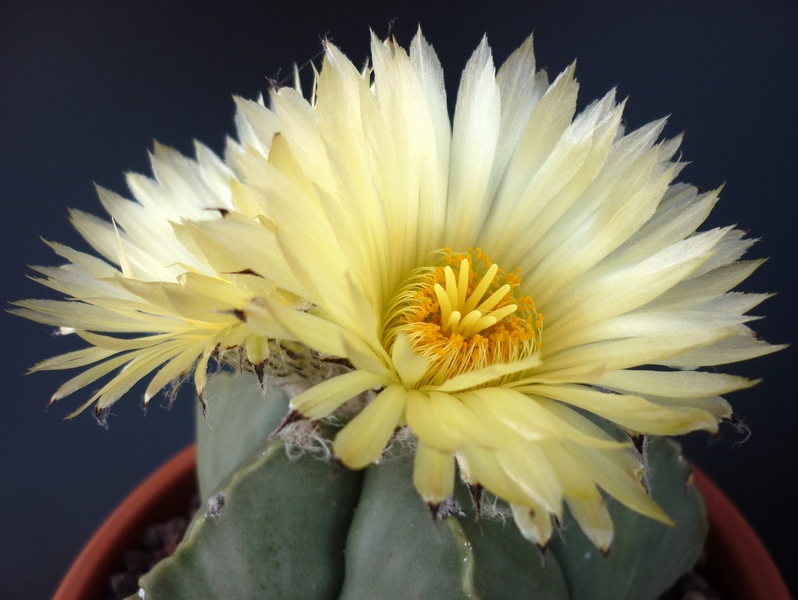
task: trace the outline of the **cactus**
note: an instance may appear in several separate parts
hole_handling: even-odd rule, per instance
[[[452,120],[448,116],[442,65],[419,29],[408,50],[372,35],[372,59],[361,71],[328,41],[308,100],[299,85],[272,89],[269,103],[238,100],[238,141],[229,140],[226,164],[200,145],[195,162],[159,145],[152,154],[155,179],[130,178],[135,203],[101,190],[112,224],[75,212],[74,225],[105,261],[54,243],[52,247],[71,263],[59,269],[36,267],[44,284],[67,295],[64,301],[22,300],[15,313],[85,339],[89,346],[41,362],[34,371],[90,367],[61,386],[51,398],[58,401],[107,375],[111,376],[72,416],[91,405],[102,424],[114,403],[156,369],[144,393],[144,405],[171,382],[192,378],[212,427],[199,420],[199,481],[206,509],[199,512],[176,554],[141,580],[140,598],[451,598],[654,599],[697,559],[706,531],[704,508],[677,446],[660,438],[645,438],[638,453],[627,436],[713,432],[734,413],[720,395],[755,384],[750,379],[699,370],[780,350],[755,338],[745,313],[767,297],[729,291],[760,264],[737,261],[752,243],[732,227],[698,232],[719,194],[672,182],[684,164],[675,160],[680,138],[657,142],[664,120],[626,134],[614,90],[576,116],[577,87],[572,65],[550,84],[545,71],[537,71],[531,36],[498,70],[484,38],[464,70]],[[210,359],[243,371],[205,384]],[[284,385],[260,394],[262,381]],[[510,513],[519,528],[503,524]]]
[[[203,598],[338,598],[347,600],[423,598],[448,599],[483,598],[544,598],[548,600],[654,600],[697,560],[706,532],[705,508],[697,490],[689,484],[689,468],[673,441],[655,438],[644,444],[651,493],[677,523],[671,528],[636,514],[607,498],[617,533],[610,554],[604,557],[587,539],[576,524],[566,517],[548,550],[543,551],[524,539],[513,524],[501,522],[501,506],[478,520],[468,487],[459,483],[455,495],[434,515],[420,500],[412,485],[412,455],[403,444],[394,444],[379,463],[363,471],[350,471],[316,453],[291,454],[291,444],[271,435],[286,413],[288,396],[278,387],[264,397],[255,376],[220,373],[206,387],[210,426],[198,418],[198,471],[204,508],[199,511],[177,551],[141,579],[139,597],[149,600]]]

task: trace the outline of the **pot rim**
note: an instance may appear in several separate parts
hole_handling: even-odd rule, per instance
[[[696,466],[692,464],[693,480],[701,492],[708,509],[709,531],[706,543],[707,560],[707,573],[713,585],[732,600],[791,600],[791,596],[775,563],[761,540],[742,514],[717,486]]]
[[[54,595],[53,600],[66,600],[103,598],[107,592],[108,580],[111,575],[124,570],[123,559],[119,549],[135,547],[139,544],[146,529],[153,524],[186,512],[188,506],[187,499],[192,491],[197,489],[196,468],[196,444],[193,443],[175,455],[139,484],[131,494],[125,498],[94,533],[72,564]]]

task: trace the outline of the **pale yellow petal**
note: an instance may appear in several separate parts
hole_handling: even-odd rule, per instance
[[[490,366],[458,375],[447,380],[442,384],[438,386],[428,386],[429,389],[444,392],[455,392],[475,387],[511,374],[520,373],[536,367],[541,364],[540,356],[536,353],[524,359],[508,363],[496,363]]]
[[[551,537],[553,530],[551,514],[542,506],[536,503],[527,505],[522,505],[511,503],[511,508],[514,520],[519,530],[526,539],[542,548],[546,547]]]
[[[198,343],[195,343],[187,347],[174,357],[162,367],[151,381],[145,391],[143,402],[146,407],[153,396],[171,382],[189,371],[194,366],[207,344],[206,340],[202,340]]]
[[[503,441],[490,435],[489,431],[474,413],[456,396],[434,391],[428,392],[433,412],[439,421],[458,433],[460,438],[465,442],[477,444],[485,448],[495,448]]]
[[[29,369],[29,373],[46,370],[61,370],[86,366],[93,363],[106,359],[116,353],[116,351],[97,347],[90,347],[60,355],[47,359],[38,363]]]
[[[421,356],[414,352],[407,338],[406,334],[400,332],[395,339],[392,351],[392,358],[394,366],[402,382],[406,387],[411,388],[424,376],[429,367],[429,360]]]
[[[433,408],[431,399],[427,394],[414,390],[408,390],[406,419],[409,426],[417,436],[427,444],[440,450],[451,452],[460,446],[463,440],[460,434],[451,426],[447,422],[439,420],[437,415]]]
[[[387,383],[383,376],[364,371],[352,371],[326,380],[292,398],[290,407],[308,418],[317,419],[327,416],[347,401],[365,391],[383,384]]]
[[[568,385],[557,386],[540,385],[527,387],[523,391],[569,404],[596,414],[633,431],[658,435],[678,435],[701,429],[717,431],[718,424],[716,416],[702,409],[687,407],[667,407],[655,404],[639,396],[608,393],[580,386]]]
[[[540,447],[535,442],[523,442],[518,444],[508,443],[495,450],[495,455],[504,472],[536,502],[540,503],[547,511],[560,517],[562,513],[562,486],[552,465]]]
[[[638,473],[642,473],[642,465],[638,463],[637,472],[633,467],[635,460],[630,451],[608,451],[586,448],[567,441],[562,443],[568,451],[594,481],[609,494],[622,503],[639,513],[669,525],[674,523],[658,504],[648,494],[641,483]]]
[[[414,459],[413,482],[416,489],[424,501],[433,506],[439,505],[453,494],[455,481],[455,462],[454,455],[450,452],[442,451],[419,440]]]
[[[623,447],[624,445],[606,436],[596,437],[589,435],[561,419],[538,400],[512,389],[499,387],[482,389],[460,395],[466,406],[484,423],[499,422],[528,441],[538,441],[546,439],[568,439],[590,447],[613,448]]]
[[[245,347],[247,358],[252,365],[260,365],[266,361],[270,355],[269,342],[268,338],[257,334],[252,333],[246,338]]]
[[[733,363],[766,355],[784,349],[788,345],[772,345],[756,338],[754,332],[747,328],[741,328],[736,335],[720,341],[713,345],[694,349],[689,352],[661,360],[656,363],[666,366],[680,368],[696,368],[706,366],[713,366]]]
[[[468,444],[461,447],[458,453],[458,458],[461,464],[461,470],[467,478],[469,484],[481,484],[485,489],[507,501],[527,505],[537,503],[539,494],[530,492],[529,487],[522,482],[517,481],[506,472],[497,459],[493,451],[484,449],[477,446]]]
[[[334,443],[334,455],[346,466],[353,469],[364,468],[379,458],[400,420],[406,404],[407,392],[402,385],[389,385],[337,434]]]
[[[566,498],[566,502],[572,515],[590,541],[600,550],[605,553],[609,551],[614,535],[614,528],[610,514],[603,500],[585,500],[574,498]]]
[[[495,71],[491,50],[485,37],[466,64],[458,91],[453,126],[446,225],[446,243],[455,248],[467,248],[471,244],[477,228],[481,226],[491,202],[486,197],[499,134],[501,109],[500,92],[495,80]]]
[[[128,353],[108,359],[82,372],[61,385],[51,398],[51,403],[59,400],[71,394],[102,377],[125,364],[147,350],[138,350],[140,351]]]

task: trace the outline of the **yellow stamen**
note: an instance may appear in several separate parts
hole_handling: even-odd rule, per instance
[[[389,351],[399,331],[405,334],[415,352],[430,360],[430,369],[417,385],[436,385],[453,376],[498,362],[509,362],[526,357],[540,349],[542,318],[536,313],[532,299],[528,297],[515,298],[512,292],[522,282],[518,272],[504,272],[479,249],[475,248],[466,253],[455,253],[448,249],[444,250],[447,265],[435,267],[424,267],[415,272],[393,300],[386,313],[383,342]]]

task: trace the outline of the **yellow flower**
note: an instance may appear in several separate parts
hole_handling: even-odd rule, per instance
[[[228,144],[227,166],[201,146],[195,162],[159,146],[152,160],[156,181],[132,175],[129,184],[137,203],[99,191],[113,224],[75,211],[72,222],[105,261],[53,243],[54,250],[71,263],[61,268],[41,268],[43,283],[69,296],[67,301],[23,300],[17,313],[82,337],[92,346],[42,362],[34,370],[93,366],[58,389],[54,401],[125,365],[81,409],[96,401],[100,414],[140,379],[159,368],[145,392],[145,402],[172,380],[193,372],[200,395],[210,355],[237,352],[257,368],[266,362],[271,344],[300,342],[316,357],[352,367],[293,397],[289,418],[325,419],[352,398],[368,392],[373,398],[337,433],[333,452],[347,466],[360,469],[378,460],[400,426],[416,436],[414,483],[423,500],[435,508],[452,494],[456,469],[470,486],[483,487],[509,503],[522,534],[545,546],[566,504],[589,538],[602,550],[610,546],[614,530],[599,488],[641,514],[669,523],[669,519],[643,488],[643,460],[630,441],[619,442],[585,415],[596,414],[631,434],[676,435],[699,429],[713,430],[733,413],[721,394],[754,384],[745,378],[696,370],[762,355],[778,348],[755,339],[744,314],[768,296],[729,292],[760,264],[738,260],[752,243],[731,227],[696,233],[719,195],[673,182],[684,164],[672,161],[681,140],[657,141],[665,121],[654,122],[626,135],[613,91],[575,116],[577,88],[573,65],[549,84],[545,71],[536,72],[531,37],[495,72],[490,49],[484,39],[463,71],[452,125],[449,120],[441,66],[434,52],[419,31],[408,52],[392,41],[372,40],[372,65],[360,72],[330,43],[308,101],[298,87],[273,89],[270,106],[238,99],[239,141]]]
[[[37,281],[68,296],[68,301],[38,300],[18,301],[16,313],[39,322],[59,327],[62,334],[76,334],[92,346],[48,359],[33,367],[32,371],[69,369],[94,365],[61,386],[52,397],[52,403],[123,367],[69,417],[73,416],[96,402],[96,414],[104,422],[106,409],[146,375],[160,368],[145,390],[144,405],[172,380],[184,378],[194,370],[197,389],[201,396],[209,357],[243,346],[250,361],[257,366],[268,357],[268,340],[245,327],[233,313],[256,296],[271,295],[274,301],[294,301],[281,298],[269,281],[244,273],[221,276],[208,267],[200,249],[182,244],[171,223],[183,219],[218,220],[221,209],[230,208],[230,170],[208,149],[198,144],[196,162],[157,144],[151,160],[156,180],[134,174],[128,175],[128,183],[137,202],[127,200],[101,188],[98,196],[113,219],[112,224],[77,210],[71,212],[73,225],[105,260],[50,242],[50,246],[70,263],[57,268],[33,267],[46,278]]]
[[[751,358],[776,349],[754,338],[744,314],[767,296],[728,292],[760,264],[737,261],[751,243],[731,227],[695,233],[719,195],[672,182],[684,164],[671,161],[681,140],[657,142],[664,120],[624,135],[620,105],[612,92],[574,117],[577,89],[571,66],[549,85],[545,72],[536,72],[531,38],[496,73],[486,40],[480,44],[464,70],[450,127],[442,70],[435,53],[419,32],[407,52],[392,41],[372,40],[372,66],[360,72],[330,43],[309,102],[297,88],[273,89],[270,108],[241,100],[238,105],[257,144],[242,144],[234,156],[233,210],[220,221],[184,225],[209,256],[230,257],[304,301],[291,308],[262,296],[243,309],[242,319],[256,332],[302,342],[322,355],[347,359],[353,370],[306,390],[291,400],[292,410],[309,419],[324,419],[353,397],[374,388],[378,395],[337,434],[333,452],[347,466],[360,469],[378,460],[398,427],[408,426],[417,438],[414,483],[423,500],[435,507],[452,494],[457,466],[468,484],[479,485],[510,503],[518,526],[527,538],[545,545],[565,503],[590,539],[602,549],[609,548],[614,529],[598,488],[645,516],[670,522],[642,485],[643,464],[632,444],[618,442],[585,416],[586,411],[609,420],[631,434],[673,435],[700,429],[713,431],[732,411],[720,394],[753,385],[744,378],[693,369]]]

